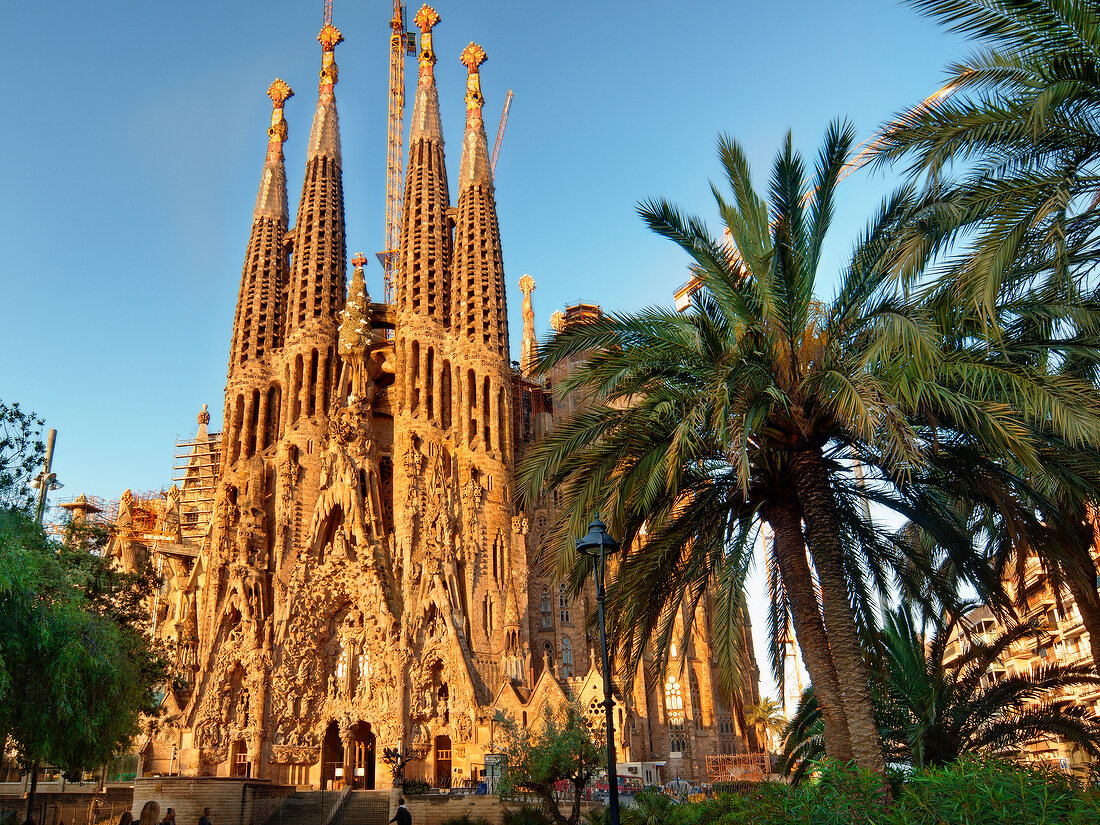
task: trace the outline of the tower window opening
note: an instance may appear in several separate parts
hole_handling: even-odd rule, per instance
[[[257,441],[257,427],[261,412],[261,392],[257,389],[253,390],[251,407],[249,411],[249,416],[246,449],[246,457],[250,457],[255,454]]]
[[[446,430],[450,428],[452,419],[451,378],[451,367],[449,361],[444,360],[440,384],[440,420],[442,428]]]
[[[482,412],[484,435],[484,445],[487,452],[492,448],[490,413],[491,408],[490,379],[486,376],[483,382],[483,408]]]
[[[269,387],[267,392],[266,417],[263,445],[265,449],[271,446],[278,437],[279,419],[281,404],[281,387],[276,383],[272,383]]]
[[[323,384],[321,404],[323,412],[327,415],[329,411],[330,398],[332,387],[332,374],[334,366],[334,360],[331,346],[326,352],[323,370]]]
[[[292,393],[291,404],[292,408],[291,417],[291,423],[296,423],[300,417],[301,411],[301,395],[303,376],[303,359],[300,353],[295,358],[295,369],[292,387]]]
[[[319,362],[319,355],[317,350],[313,349],[311,355],[311,360],[308,391],[307,418],[316,415],[317,385]]]
[[[435,418],[434,399],[434,348],[429,347],[427,352],[426,361],[426,373],[425,377],[426,385],[426,413],[429,420]]]
[[[470,414],[468,438],[471,444],[476,441],[477,435],[477,386],[476,377],[472,369],[468,371],[468,393]]]
[[[507,429],[506,424],[508,418],[506,413],[505,394],[503,389],[498,391],[498,436],[499,450],[503,458],[506,453],[506,433]]]
[[[570,638],[567,636],[562,638],[561,648],[562,676],[565,678],[571,678],[573,674],[573,650]]]
[[[549,588],[543,584],[541,591],[540,609],[541,615],[541,627],[543,630],[552,629],[553,625],[553,614],[551,598]]]
[[[233,435],[231,449],[231,463],[235,463],[240,456],[240,445],[241,441],[240,437],[244,419],[244,400],[243,395],[239,394],[236,399],[234,411],[233,426]]]
[[[420,393],[419,387],[421,375],[420,364],[420,346],[418,341],[414,340],[411,345],[412,383],[413,383],[412,396],[410,400],[410,411],[415,412],[419,409]]]
[[[559,603],[560,621],[564,624],[570,622],[570,617],[569,598],[567,590],[567,586],[564,582],[559,585]]]

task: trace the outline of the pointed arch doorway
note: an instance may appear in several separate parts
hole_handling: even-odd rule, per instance
[[[351,729],[349,764],[351,776],[349,778],[351,787],[358,790],[371,790],[375,789],[376,737],[370,724],[360,720]]]

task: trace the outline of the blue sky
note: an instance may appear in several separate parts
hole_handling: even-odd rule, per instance
[[[276,75],[291,83],[287,168],[292,213],[300,190],[306,140],[316,98],[321,0],[193,0],[175,3],[59,2],[5,3],[0,59],[8,124],[0,133],[0,273],[4,299],[0,335],[0,397],[36,411],[59,431],[55,468],[71,495],[81,491],[108,497],[170,484],[174,440],[194,432],[197,411],[205,401],[219,426],[227,353],[251,211],[263,162],[270,105],[264,91]],[[643,227],[634,210],[639,199],[663,196],[718,226],[707,182],[720,176],[714,146],[719,131],[742,141],[763,187],[772,157],[787,131],[812,156],[830,118],[850,117],[864,140],[884,118],[942,86],[944,65],[965,47],[904,6],[885,0],[838,2],[526,2],[438,0],[437,71],[452,182],[457,173],[463,123],[464,69],[457,60],[462,47],[476,39],[490,55],[481,72],[491,141],[508,88],[516,93],[497,171],[497,189],[515,358],[519,356],[519,276],[536,278],[535,309],[541,329],[555,309],[582,298],[622,312],[670,300],[686,276],[684,255]],[[373,258],[383,239],[389,0],[335,1],[334,21],[347,38],[337,51],[349,250],[369,253],[368,289],[381,296],[380,271]],[[828,258],[835,271],[891,181],[863,172],[844,182]]]

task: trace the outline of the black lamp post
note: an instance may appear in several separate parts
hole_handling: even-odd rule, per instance
[[[607,555],[612,555],[618,551],[620,544],[609,535],[604,524],[597,514],[585,537],[575,542],[577,551],[592,557],[595,577],[604,686],[604,704],[606,715],[606,730],[609,825],[620,825],[619,815],[616,756],[615,748],[612,692],[604,608],[605,596],[604,579]]]

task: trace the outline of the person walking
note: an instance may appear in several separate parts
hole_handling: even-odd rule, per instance
[[[142,809],[139,820],[139,825],[159,825],[160,821],[160,806],[156,801],[150,800],[145,803]]]
[[[397,825],[412,825],[412,820],[411,815],[405,805],[405,801],[403,797],[398,798],[399,805],[394,817],[389,822]]]
[[[212,820],[213,813],[211,807],[204,807],[203,812],[198,821],[198,825],[213,825]]]

